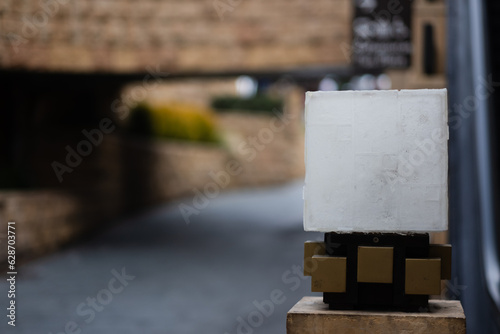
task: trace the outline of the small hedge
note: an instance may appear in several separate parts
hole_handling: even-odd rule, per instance
[[[182,140],[200,142],[218,143],[219,141],[213,116],[210,110],[187,104],[175,103],[163,106],[153,106],[143,103],[139,103],[131,112],[128,128],[130,134],[147,137]]]
[[[274,98],[267,95],[258,95],[247,99],[236,96],[225,96],[215,97],[212,101],[211,106],[215,109],[222,112],[229,111],[249,111],[269,114],[270,113],[273,114],[278,113],[282,113],[283,107],[283,101],[278,98]]]

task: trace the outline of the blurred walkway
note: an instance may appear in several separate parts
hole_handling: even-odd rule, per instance
[[[19,268],[17,291],[17,325],[15,329],[6,324],[7,286],[4,278],[0,284],[0,304],[3,311],[0,333],[79,333],[105,334],[120,333],[247,333],[285,333],[286,312],[304,295],[310,295],[310,281],[293,272],[293,266],[302,265],[303,241],[321,238],[320,234],[304,232],[302,226],[302,182],[296,182],[289,185],[267,189],[234,191],[223,194],[211,201],[209,206],[197,216],[193,216],[189,225],[184,222],[176,203],[129,220],[87,243],[35,261]],[[187,198],[184,203],[191,204],[192,198]]]

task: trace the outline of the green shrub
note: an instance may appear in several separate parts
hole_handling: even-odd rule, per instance
[[[247,111],[263,113],[269,113],[273,114],[278,113],[282,113],[283,107],[283,103],[282,99],[271,97],[267,95],[258,95],[247,99],[236,96],[224,96],[216,97],[212,100],[211,107],[219,111]]]
[[[149,137],[183,140],[201,142],[210,142],[215,143],[219,142],[214,117],[210,110],[187,104],[175,103],[163,106],[153,106],[143,103],[141,103],[131,110],[131,114],[128,129],[130,133],[135,135]]]

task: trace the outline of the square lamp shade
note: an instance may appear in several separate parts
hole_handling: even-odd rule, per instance
[[[335,232],[424,232],[448,230],[448,195],[447,188],[448,154],[447,89],[418,90],[307,92],[305,106],[306,137],[305,142],[306,155],[305,160],[306,172],[304,194],[304,227],[306,231]]]

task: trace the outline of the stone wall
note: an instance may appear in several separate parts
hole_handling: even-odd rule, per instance
[[[163,204],[174,199],[184,196],[189,196],[193,188],[201,188],[210,181],[209,172],[224,170],[224,165],[228,160],[229,156],[227,151],[215,145],[195,144],[183,142],[161,141],[153,141],[141,139],[124,139],[122,144],[123,152],[122,164],[124,168],[124,192],[126,196],[125,203],[128,210],[138,210]]]
[[[222,146],[157,140],[151,141],[140,139],[127,139],[121,144],[124,154],[123,167],[126,189],[124,193],[128,194],[127,208],[146,207],[160,204],[182,196],[194,196],[197,191],[203,192],[207,185],[214,182],[217,175],[224,174],[229,176],[227,184],[218,185],[219,191],[239,187],[254,187],[281,183],[304,177],[304,134],[302,118],[303,92],[297,90],[289,92],[285,108],[284,114],[275,116],[233,111],[216,115],[217,124],[223,138]],[[238,172],[229,173],[232,167]]]
[[[211,72],[253,70],[273,70],[306,65],[346,65],[347,60],[341,49],[350,43],[351,0],[278,0],[274,1],[256,0],[190,0],[186,1],[164,0],[133,1],[129,0],[4,0],[0,6],[0,68],[80,72],[147,72],[146,67],[159,65],[163,70],[174,73]]]
[[[0,191],[0,220],[5,228],[7,221],[16,221],[16,252],[17,260],[29,258],[52,251],[79,236],[89,228],[89,221],[87,221],[86,209],[78,198],[66,192],[50,190],[34,190],[30,191]],[[2,233],[1,243],[5,244],[6,238],[5,233]],[[2,257],[1,264],[8,259]]]
[[[225,141],[222,145],[199,144],[183,142],[136,139],[124,137],[119,132],[105,135],[101,143],[70,173],[64,174],[64,182],[58,182],[51,164],[54,159],[63,163],[67,145],[75,148],[82,138],[80,131],[70,131],[70,135],[51,135],[40,138],[34,147],[35,152],[30,163],[35,178],[44,182],[36,189],[24,191],[0,191],[0,222],[16,221],[17,235],[17,253],[22,260],[50,252],[98,228],[103,228],[122,214],[160,205],[181,197],[193,198],[198,192],[204,193],[209,184],[217,184],[218,192],[237,187],[253,187],[280,183],[303,177],[304,171],[302,109],[303,92],[296,90],[288,94],[284,115],[278,117],[236,112],[217,114],[217,122]],[[228,183],[217,181],[217,175],[230,172]],[[5,235],[0,235],[0,244],[5,240]],[[238,171],[233,174],[228,168]]]

